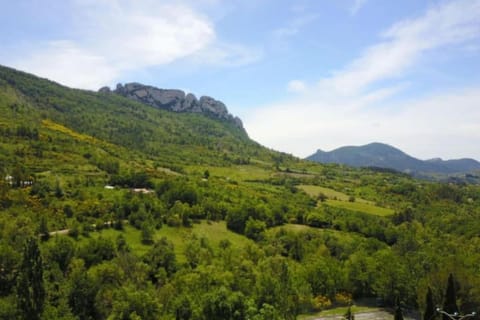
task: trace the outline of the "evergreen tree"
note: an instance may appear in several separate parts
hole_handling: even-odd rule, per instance
[[[47,220],[45,216],[42,216],[40,220],[40,222],[38,230],[40,236],[43,241],[44,241],[48,240],[50,236],[47,223]]]
[[[429,286],[428,291],[426,297],[426,307],[425,312],[423,318],[425,320],[430,320],[434,319],[436,311],[435,308],[433,300],[433,296],[431,288]]]
[[[403,320],[403,314],[402,310],[400,306],[400,301],[398,297],[397,296],[396,303],[396,307],[394,315],[394,320]]]
[[[453,274],[450,274],[448,279],[448,283],[443,308],[444,311],[450,314],[454,314],[454,313],[459,311],[456,302],[456,297],[455,282]],[[443,320],[451,320],[448,316],[444,314],[443,316]]]
[[[43,263],[37,241],[31,237],[25,243],[22,262],[20,268],[17,280],[17,287],[18,307],[23,319],[28,320],[36,320],[40,319],[44,307],[45,297],[45,291],[43,279]]]

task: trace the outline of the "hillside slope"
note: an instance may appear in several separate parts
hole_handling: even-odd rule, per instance
[[[388,168],[407,173],[433,173],[444,174],[465,173],[480,170],[480,162],[470,159],[447,160],[435,159],[424,161],[413,157],[390,145],[379,143],[373,143],[361,146],[346,146],[327,152],[320,150],[305,159],[321,163],[333,163],[344,164],[356,167],[371,167]]]
[[[5,67],[0,67],[0,103],[3,129],[16,130],[21,126],[42,132],[45,126],[42,121],[47,120],[65,127],[76,132],[88,135],[100,141],[106,142],[151,156],[159,160],[180,165],[194,161],[200,163],[219,164],[223,161],[230,162],[238,161],[244,162],[254,155],[258,158],[270,158],[269,151],[249,139],[244,129],[228,119],[212,118],[199,113],[174,113],[128,99],[116,94],[107,94],[67,88],[50,81]]]
[[[331,306],[349,305],[364,298],[379,297],[390,307],[399,296],[404,305],[422,310],[425,293],[429,287],[442,296],[448,273],[458,273],[460,310],[474,310],[480,303],[478,268],[480,257],[480,186],[464,184],[442,184],[419,180],[395,172],[314,163],[267,149],[250,140],[245,132],[231,121],[200,112],[174,112],[117,94],[70,89],[32,75],[0,67],[0,261],[0,319],[128,319],[296,319],[299,313],[315,313]]]

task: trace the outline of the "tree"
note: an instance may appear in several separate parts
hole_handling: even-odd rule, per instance
[[[261,240],[262,238],[262,233],[266,230],[266,226],[265,222],[258,220],[254,219],[250,216],[247,221],[245,226],[244,233],[247,237],[256,241]]]
[[[443,309],[446,313],[453,314],[459,311],[456,303],[456,299],[455,280],[453,274],[449,274],[448,282]],[[443,316],[443,320],[450,320],[448,316],[444,314]]]
[[[434,317],[436,313],[434,304],[433,300],[433,296],[432,291],[430,287],[428,287],[428,289],[426,297],[426,307],[425,312],[423,318],[425,320],[432,320]]]
[[[403,316],[402,310],[400,306],[397,306],[395,310],[394,319],[395,320],[402,320],[404,319]]]
[[[206,319],[213,320],[239,320],[245,318],[245,311],[244,298],[243,294],[236,292],[232,292],[224,287],[220,287],[220,288],[212,292],[207,295],[205,300],[205,304],[203,308],[203,313]]]
[[[153,290],[149,287],[142,290],[137,290],[131,286],[127,286],[113,292],[113,307],[112,312],[108,318],[111,319],[131,319],[154,320],[159,319],[161,307],[156,298]]]
[[[178,302],[176,307],[175,310],[175,319],[178,320],[190,320],[192,317],[192,310],[190,300],[185,296],[183,296]]]
[[[394,320],[401,320],[405,319],[403,317],[402,308],[400,306],[400,301],[398,297],[397,296],[396,302],[396,306],[394,316]]]
[[[344,316],[345,319],[348,320],[353,320],[355,319],[354,315],[351,310],[351,307],[348,307],[346,314]]]
[[[174,250],[173,244],[164,237],[160,238],[162,239],[156,241],[153,246],[145,255],[143,259],[145,263],[149,266],[149,275],[153,283],[156,283],[159,279],[159,275],[160,269],[163,269],[166,273],[168,277],[175,273],[177,268],[176,263],[176,258]]]
[[[49,239],[50,235],[48,228],[46,216],[42,215],[39,226],[38,231],[39,234],[42,240],[45,241]]]
[[[12,247],[6,244],[0,244],[0,297],[9,295],[15,287],[16,271],[20,262],[21,257],[19,253]]]
[[[154,229],[152,224],[150,221],[146,221],[142,223],[141,230],[141,242],[144,244],[149,245],[153,243],[154,242],[153,238],[154,234]]]
[[[33,238],[28,238],[24,246],[23,256],[17,280],[17,285],[18,307],[23,319],[30,320],[36,320],[40,318],[44,308],[45,296],[45,291],[43,279],[43,263],[37,241]]]
[[[107,238],[100,237],[96,239],[91,239],[83,246],[78,250],[78,257],[83,259],[87,268],[93,265],[101,263],[103,261],[112,260],[116,256],[115,245],[113,241]]]
[[[53,262],[57,263],[60,269],[64,274],[66,273],[71,261],[74,256],[75,250],[75,246],[72,240],[66,237],[61,236],[55,238],[53,244],[50,240],[46,255],[49,262]]]
[[[259,307],[265,304],[269,304],[275,307],[281,318],[286,320],[295,319],[298,312],[298,295],[293,285],[292,276],[292,272],[285,257],[278,256],[266,258],[259,266],[259,270],[260,272],[256,281],[256,290],[257,304]]]
[[[91,319],[95,317],[97,311],[95,307],[95,297],[98,292],[97,286],[88,275],[86,271],[85,266],[82,260],[77,259],[72,261],[71,269],[69,278],[70,282],[68,297],[68,303],[73,313],[81,319]]]

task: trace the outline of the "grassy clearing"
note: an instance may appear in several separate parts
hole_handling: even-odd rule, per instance
[[[331,206],[345,209],[349,210],[362,212],[374,215],[382,216],[386,216],[394,214],[394,210],[377,206],[370,201],[360,198],[355,198],[354,202],[349,201],[350,196],[344,193],[328,188],[319,186],[311,185],[300,185],[299,188],[306,192],[309,195],[315,198],[321,193],[322,193],[327,197],[326,204]]]
[[[342,201],[348,201],[350,197],[350,196],[344,193],[328,188],[319,186],[311,185],[299,185],[298,187],[304,191],[309,195],[313,197],[317,197],[320,193],[322,193],[328,198],[333,200],[334,199]],[[358,198],[356,198],[356,202],[363,203],[372,203],[369,201],[364,199]]]
[[[283,229],[290,232],[302,232],[315,230],[318,231],[322,229],[315,228],[310,226],[298,224],[284,224],[286,225],[278,226],[268,229],[272,231],[270,232],[275,232],[281,229]]]
[[[298,233],[309,232],[326,235],[340,239],[345,243],[358,243],[359,239],[364,237],[359,235],[351,233],[344,231],[328,229],[323,229],[309,226],[305,225],[293,224],[286,224],[281,226],[277,226],[266,230],[267,236],[272,236],[282,229],[288,232]]]
[[[271,175],[271,171],[262,168],[262,167],[251,165],[235,165],[237,166],[223,167],[211,167],[213,166],[205,167],[191,166],[186,170],[189,172],[193,172],[198,171],[203,173],[207,169],[212,177],[219,177],[224,178],[230,180],[242,181],[249,180],[264,179],[268,179]]]
[[[342,316],[347,313],[348,307],[344,306],[346,307],[339,307],[326,310],[313,314],[303,315],[299,315],[296,319],[303,320],[314,320],[320,318],[318,317],[337,316]],[[380,310],[381,309],[375,307],[359,306],[354,305],[351,307],[352,313],[369,312],[375,312]]]
[[[327,205],[354,211],[364,212],[365,213],[380,216],[388,216],[394,214],[394,210],[389,208],[385,208],[376,206],[372,204],[359,202],[355,201],[355,202],[342,201],[336,200],[332,200],[328,199],[326,202]]]
[[[336,191],[332,189],[319,186],[311,185],[301,185],[297,186],[304,191],[309,195],[313,197],[317,197],[320,193],[322,193],[329,198],[336,198],[339,200],[348,201],[349,196],[341,192]]]
[[[214,249],[218,248],[220,240],[228,239],[231,243],[234,250],[239,250],[243,248],[252,241],[241,235],[234,233],[227,229],[225,221],[208,223],[203,221],[199,224],[194,224],[192,228],[174,227],[164,226],[155,232],[154,241],[165,237],[173,243],[177,259],[181,263],[186,261],[184,253],[187,242],[195,235],[197,238],[206,237]],[[101,236],[115,241],[120,234],[124,236],[128,244],[134,253],[140,256],[144,254],[149,250],[151,246],[145,245],[141,242],[141,231],[136,229],[132,226],[126,225],[123,231],[112,229],[104,229],[90,234],[90,238],[97,238]],[[79,243],[81,244],[89,239],[80,236]]]

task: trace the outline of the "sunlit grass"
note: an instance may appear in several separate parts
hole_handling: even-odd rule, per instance
[[[195,236],[198,238],[206,238],[214,250],[217,249],[221,240],[226,240],[230,241],[233,250],[239,250],[244,248],[248,244],[253,242],[245,237],[228,230],[224,221],[218,222],[209,222],[203,221],[198,224],[193,224],[192,228],[162,226],[160,229],[155,231],[154,240],[158,240],[165,237],[173,243],[177,259],[181,263],[186,261],[184,253],[186,245],[190,239]],[[129,225],[125,225],[124,230],[108,229],[103,229],[97,232],[91,232],[89,237],[94,238],[103,237],[111,240],[115,242],[119,235],[123,235],[128,245],[135,254],[142,256],[152,247],[141,242],[141,231]],[[81,245],[89,239],[81,236],[77,242]]]
[[[329,188],[313,185],[299,185],[298,187],[304,191],[309,195],[313,197],[317,197],[320,193],[324,195],[328,198],[334,200],[348,201],[350,197],[350,196],[344,193]],[[370,203],[370,201],[364,199],[358,198],[356,198],[355,201],[361,203]]]
[[[197,171],[202,173],[206,170],[209,170],[210,176],[223,178],[229,180],[243,181],[248,180],[263,179],[267,179],[272,176],[272,171],[263,168],[259,166],[251,165],[235,165],[237,166],[220,167],[216,167],[208,166],[210,167],[189,166],[187,171],[192,172]]]
[[[353,202],[346,201],[332,200],[328,199],[325,203],[330,206],[346,209],[349,210],[362,212],[374,215],[383,216],[388,216],[394,214],[394,210],[389,208],[385,208],[373,205],[373,204],[358,202],[357,201]]]

